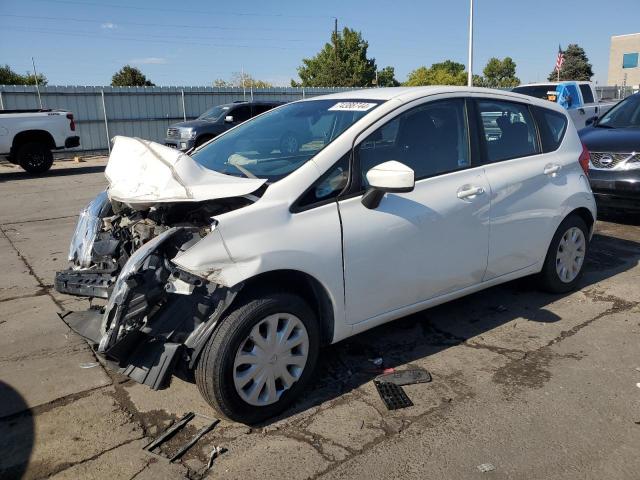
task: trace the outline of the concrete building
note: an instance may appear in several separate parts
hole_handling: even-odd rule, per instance
[[[635,34],[617,35],[611,37],[608,76],[608,85],[616,85],[620,86],[624,84],[638,88],[640,84],[640,32]]]

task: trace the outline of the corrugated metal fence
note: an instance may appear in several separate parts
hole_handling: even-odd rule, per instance
[[[68,110],[74,113],[81,142],[80,150],[106,150],[108,146],[107,139],[117,135],[133,136],[163,142],[167,127],[174,123],[195,118],[210,107],[239,100],[266,100],[289,101],[336,92],[348,90],[343,88],[297,88],[287,87],[252,90],[237,88],[191,87],[115,87],[75,86],[48,86],[40,88],[43,108]],[[19,109],[40,108],[36,88],[32,86],[0,86],[0,109]]]

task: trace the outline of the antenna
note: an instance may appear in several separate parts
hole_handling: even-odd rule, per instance
[[[43,109],[43,106],[39,88],[39,85],[37,73],[35,65],[34,57],[32,57],[32,62],[36,87],[40,109]]]

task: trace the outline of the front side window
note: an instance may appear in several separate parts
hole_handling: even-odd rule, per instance
[[[623,100],[606,113],[597,123],[595,127],[608,128],[640,128],[640,95],[633,95]]]
[[[427,103],[401,114],[375,131],[363,140],[357,148],[361,178],[366,186],[366,172],[377,165],[392,160],[401,162],[414,170],[416,180],[464,168],[470,166],[469,138],[465,103],[464,99],[452,99]]]
[[[539,150],[535,126],[527,105],[507,101],[493,100],[486,99],[478,101],[478,108],[485,140],[487,161],[494,162],[537,154]]]
[[[580,86],[579,87],[585,104],[594,103],[594,97],[590,86],[586,84],[580,84]]]
[[[205,167],[224,174],[260,178],[276,181],[285,177],[308,161],[353,124],[376,108],[382,102],[370,100],[319,100],[291,103],[272,110],[260,116],[250,120],[221,135],[192,154],[193,159]]]

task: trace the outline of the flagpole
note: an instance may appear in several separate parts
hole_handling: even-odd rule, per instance
[[[473,86],[473,33],[473,0],[470,0],[469,30],[468,58],[468,86],[471,87]]]

